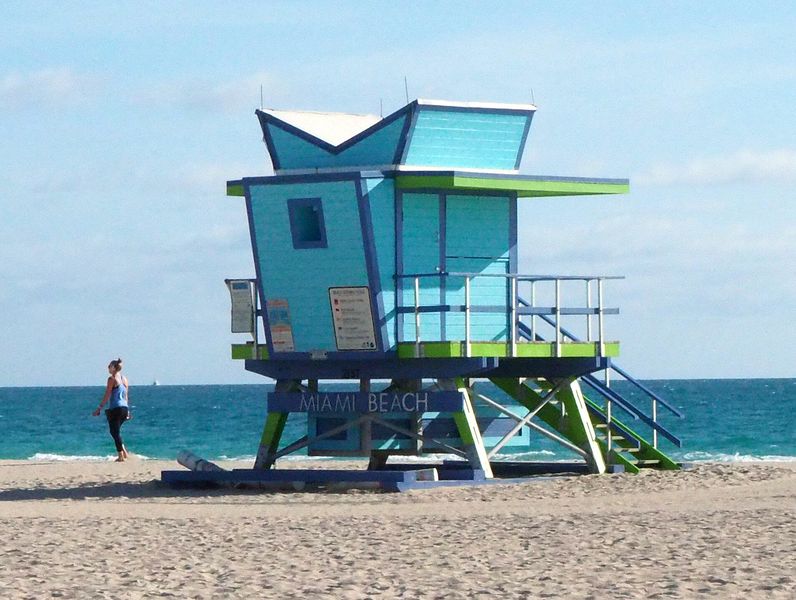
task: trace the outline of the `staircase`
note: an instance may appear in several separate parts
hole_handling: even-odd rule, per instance
[[[622,466],[626,472],[638,473],[641,468],[679,469],[680,465],[658,448],[658,439],[663,437],[680,449],[682,441],[658,421],[658,409],[662,408],[679,418],[683,418],[683,413],[638,381],[617,365],[610,363],[606,373],[606,381],[601,381],[592,374],[581,376],[580,382],[589,389],[590,397],[584,393],[583,398],[593,433],[605,463],[610,469],[612,465]],[[582,448],[590,433],[577,425],[578,419],[566,419],[567,411],[572,411],[572,403],[561,397],[561,392],[555,394],[556,398],[542,406],[542,395],[521,381],[514,379],[494,379],[491,381],[530,411],[537,410],[539,418],[575,445]],[[647,414],[633,402],[609,386],[610,376],[614,374],[618,375],[631,384],[646,398],[651,401],[651,413]],[[520,338],[529,341],[547,341],[522,322],[517,318],[517,331]],[[650,430],[647,438],[627,424],[627,419],[638,421],[640,426]],[[582,341],[558,324],[557,328],[565,340],[575,342]],[[555,382],[537,379],[536,384],[541,390],[552,390]],[[546,315],[536,316],[555,328],[556,322]],[[518,304],[527,307],[532,305],[521,298],[517,298]],[[555,404],[564,404],[563,409]],[[618,412],[623,419],[616,418]]]

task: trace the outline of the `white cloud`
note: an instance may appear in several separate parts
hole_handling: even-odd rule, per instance
[[[755,152],[751,151],[741,151],[728,155],[694,159],[688,162],[679,164],[659,164],[634,177],[634,182],[645,185],[701,184],[702,185],[736,183],[765,182],[784,183],[796,181],[796,149],[781,149]]]
[[[0,77],[0,107],[7,109],[13,109],[61,106],[78,102],[85,99],[88,92],[96,86],[96,79],[87,75],[77,73],[67,67],[58,67],[39,70],[26,73],[12,72]]]

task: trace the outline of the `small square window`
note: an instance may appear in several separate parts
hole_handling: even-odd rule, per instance
[[[293,247],[297,249],[314,248],[327,248],[327,240],[321,198],[300,198],[298,199],[288,199],[288,205],[289,217]]]

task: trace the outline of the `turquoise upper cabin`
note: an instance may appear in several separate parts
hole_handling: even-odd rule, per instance
[[[599,277],[577,277],[580,313],[561,304],[561,287],[577,285],[568,278],[518,275],[517,201],[521,199],[554,196],[626,193],[629,187],[626,179],[593,179],[519,175],[518,171],[536,107],[532,105],[415,100],[387,117],[348,114],[262,110],[256,111],[275,175],[228,181],[227,195],[245,196],[256,271],[256,289],[264,326],[265,344],[235,345],[233,357],[253,359],[247,368],[278,379],[295,375],[296,366],[310,360],[325,378],[393,377],[396,373],[383,365],[407,358],[590,358],[588,371],[594,370],[594,358],[614,356],[619,348],[598,336],[596,319],[611,311],[597,305]],[[563,314],[582,314],[588,332],[578,343],[556,330],[543,340],[539,333],[544,322],[563,321]],[[546,308],[538,305],[546,286],[550,297]]]

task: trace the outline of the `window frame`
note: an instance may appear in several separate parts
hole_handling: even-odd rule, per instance
[[[328,244],[322,200],[319,196],[309,198],[292,198],[287,200],[289,222],[292,240],[294,249],[308,249],[327,248]],[[305,207],[312,207],[317,216],[321,239],[308,241],[302,240],[299,237],[300,226],[298,214],[298,210]]]

